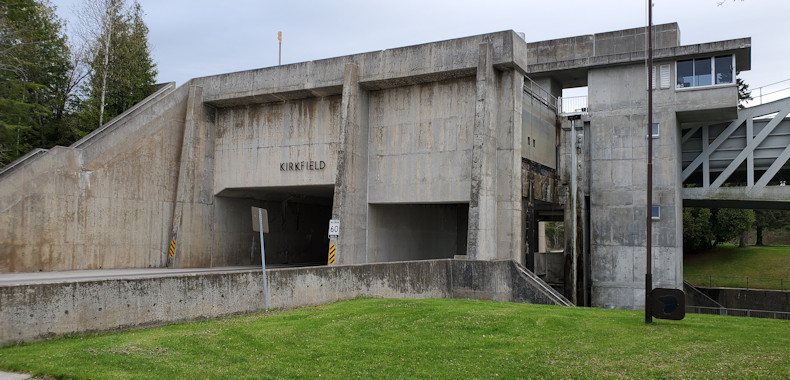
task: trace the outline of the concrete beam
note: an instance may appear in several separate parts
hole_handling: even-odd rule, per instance
[[[790,210],[790,199],[788,195],[789,186],[766,186],[761,188],[737,187],[701,188],[682,188],[683,207],[731,208],[760,209],[781,209]]]
[[[312,61],[194,79],[195,83],[205,88],[205,102],[216,107],[225,107],[246,104],[285,101],[304,97],[336,95],[341,93],[344,80],[344,68],[348,63],[358,66],[358,83],[363,88],[373,90],[429,82],[474,75],[477,64],[477,45],[484,42],[492,44],[491,64],[498,68],[516,70],[522,73],[526,71],[527,43],[512,30],[366,53],[328,59]]]
[[[537,42],[528,44],[528,61],[527,74],[534,79],[550,76],[567,87],[586,85],[586,72],[591,69],[615,65],[643,63],[646,57],[645,35],[646,27]],[[653,26],[655,30],[654,59],[656,63],[725,54],[734,54],[736,58],[736,66],[739,71],[746,71],[751,69],[751,38],[745,38],[680,46],[680,33],[676,23]]]

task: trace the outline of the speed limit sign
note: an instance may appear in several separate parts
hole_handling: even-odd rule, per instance
[[[340,221],[336,219],[331,219],[329,222],[329,231],[328,233],[329,237],[339,237]]]

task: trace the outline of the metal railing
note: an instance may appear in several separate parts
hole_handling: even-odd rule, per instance
[[[745,309],[723,308],[712,307],[692,306],[686,306],[686,311],[690,313],[715,315],[732,316],[743,317],[764,318],[773,319],[790,320],[790,312],[755,310]]]
[[[530,78],[525,76],[524,86],[523,90],[534,98],[538,100],[556,112],[557,112],[558,108],[558,98],[553,96],[549,91],[540,86],[536,83]]]
[[[559,97],[559,108],[561,114],[576,113],[586,113],[588,110],[588,96],[576,96],[572,97]]]
[[[750,90],[752,98],[753,100],[745,101],[746,107],[754,106],[773,101],[781,98],[790,97],[790,79],[786,79],[781,81],[776,82]]]
[[[38,158],[49,151],[46,149],[36,148],[0,169],[0,177],[7,173],[9,173],[16,168],[21,167],[23,163],[28,163]]]
[[[718,276],[708,275],[702,275],[692,274],[683,276],[690,283],[695,286],[720,287],[736,288],[755,289],[780,290],[790,290],[790,279],[776,278],[751,277]]]

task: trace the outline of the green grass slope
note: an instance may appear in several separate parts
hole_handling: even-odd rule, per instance
[[[790,289],[790,246],[767,246],[763,247],[751,246],[744,248],[740,248],[730,245],[718,247],[706,252],[692,255],[684,255],[684,275],[685,279],[695,285],[707,286],[708,285],[730,287],[746,287],[746,277],[750,277],[749,282],[749,288],[780,289]],[[705,276],[712,276],[710,280]]]
[[[360,299],[316,307],[281,311],[112,334],[70,338],[0,348],[0,368],[65,378],[448,378],[790,378],[790,321],[699,315],[688,315],[684,321],[660,321],[645,326],[642,312],[461,300],[414,300]]]

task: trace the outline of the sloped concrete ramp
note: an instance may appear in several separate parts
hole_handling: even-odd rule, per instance
[[[96,280],[83,277],[73,281],[54,280],[31,283],[24,281],[0,281],[0,344],[46,339],[66,334],[148,327],[172,322],[196,320],[256,312],[264,308],[263,286],[260,269],[217,270],[211,272],[160,274],[145,276],[138,274],[123,278],[102,276],[98,270]],[[511,261],[475,261],[443,259],[435,260],[352,265],[273,269],[267,270],[270,308],[284,309],[328,303],[362,297],[411,298],[463,298],[571,306],[569,302],[518,263]]]

